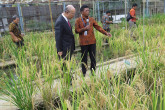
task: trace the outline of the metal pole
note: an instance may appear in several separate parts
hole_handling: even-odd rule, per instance
[[[145,49],[145,38],[144,40],[145,36],[145,26],[144,28],[145,22],[144,24],[145,18],[145,2],[143,2],[143,45]]]
[[[165,12],[165,0],[164,1],[164,14]]]
[[[155,1],[155,15],[157,13],[156,10],[156,0]]]
[[[142,12],[141,14],[142,10],[141,7],[142,9],[142,5],[140,5],[140,18],[142,17]],[[142,24],[141,21],[140,19],[140,23],[141,24]]]
[[[65,2],[63,2],[63,11],[64,11],[66,6]]]
[[[95,5],[95,11],[94,9],[95,13],[95,17],[98,18],[97,9],[97,2]]]
[[[80,0],[80,8],[82,5],[82,0]]]
[[[51,2],[50,4],[51,0],[49,0],[49,8],[51,21],[52,28],[53,36],[55,37],[54,25],[53,20],[52,12],[51,7]]]
[[[148,4],[149,6],[148,1],[150,0],[146,0],[146,15],[149,16],[149,9],[147,8],[149,8]]]
[[[21,30],[24,34],[24,26],[22,13],[22,9],[20,5],[20,3],[17,4],[17,5],[19,17],[20,21]]]
[[[94,0],[93,1],[93,16],[95,19],[95,4]]]
[[[104,9],[105,11],[104,6],[104,1],[103,4],[103,13],[105,12]]]
[[[100,21],[100,12],[99,1],[97,1],[98,9],[98,21]]]
[[[116,2],[115,4],[115,22],[116,20]]]
[[[126,19],[127,10],[127,4],[126,0],[125,1],[125,16]],[[125,18],[125,22],[126,29],[127,31],[127,18],[126,20]]]

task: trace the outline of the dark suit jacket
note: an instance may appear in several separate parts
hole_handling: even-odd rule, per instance
[[[57,52],[61,52],[61,51],[63,52],[63,56],[65,56],[68,51],[72,53],[73,53],[73,52],[75,49],[75,43],[74,36],[72,30],[72,28],[70,28],[67,22],[63,16],[61,14],[56,21],[55,26],[55,36],[56,44]]]

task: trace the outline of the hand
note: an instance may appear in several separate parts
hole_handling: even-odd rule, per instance
[[[137,20],[140,18],[137,17],[133,17]]]
[[[23,38],[25,34],[23,33],[21,35]]]
[[[110,23],[113,23],[113,21],[110,21]]]
[[[17,38],[14,39],[15,42],[19,42],[19,39]]]
[[[85,31],[91,30],[90,29],[90,25],[88,25],[85,27]]]
[[[107,33],[107,36],[109,37],[113,36],[109,33]]]
[[[23,39],[19,38],[17,39],[20,41]]]
[[[62,56],[63,52],[58,52],[58,55],[61,56]]]

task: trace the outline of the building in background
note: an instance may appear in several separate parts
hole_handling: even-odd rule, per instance
[[[160,13],[164,13],[164,2],[165,0],[147,0],[142,0],[144,4],[145,2],[146,6],[145,8],[146,10],[146,14],[147,12],[147,8],[148,10],[148,15],[150,15],[150,16],[154,14]],[[148,7],[147,5],[147,1],[148,1]]]

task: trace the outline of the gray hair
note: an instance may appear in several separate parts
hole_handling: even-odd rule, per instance
[[[66,7],[64,11],[66,13],[70,12],[73,8],[75,9],[73,5],[70,5],[66,6]]]
[[[16,15],[15,14],[12,18],[12,20],[16,20],[16,18],[20,18]]]

